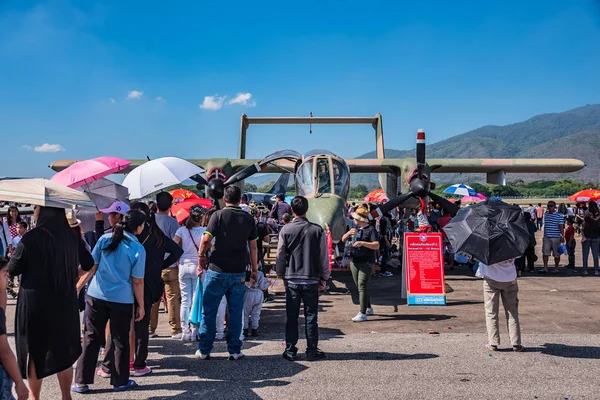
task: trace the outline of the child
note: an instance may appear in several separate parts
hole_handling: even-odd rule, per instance
[[[565,231],[565,242],[567,247],[568,255],[568,263],[567,268],[575,268],[575,251],[576,245],[574,223],[574,217],[570,215],[567,219],[567,227]]]
[[[259,271],[257,280],[256,282],[252,280],[246,284],[246,290],[244,298],[243,315],[243,333],[244,337],[248,336],[249,319],[251,318],[252,322],[251,324],[252,330],[251,336],[255,337],[258,336],[258,331],[260,316],[264,295],[263,291],[269,287],[271,283],[270,279],[265,279],[262,271]]]
[[[28,398],[29,391],[22,378],[18,368],[16,358],[9,345],[7,337],[5,308],[6,309],[7,298],[8,268],[7,269],[8,261],[4,258],[0,256],[0,399],[14,399],[12,392],[12,385],[15,381],[15,388],[19,400]]]
[[[21,240],[23,236],[27,231],[28,230],[28,226],[27,222],[23,221],[21,221],[17,223],[17,234],[18,235],[13,238],[13,245],[15,249]]]

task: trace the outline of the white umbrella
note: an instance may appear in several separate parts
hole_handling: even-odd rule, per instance
[[[61,184],[44,179],[16,179],[14,180],[6,180],[0,181],[0,200],[50,207],[63,208],[70,208],[73,206],[95,208],[89,197],[84,193],[78,191],[67,187]]]
[[[175,157],[165,157],[149,161],[137,167],[127,175],[122,184],[129,189],[130,199],[139,199],[149,194],[173,185],[179,184],[194,175],[204,173],[203,169],[183,159]]]

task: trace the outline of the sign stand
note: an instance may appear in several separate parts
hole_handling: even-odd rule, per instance
[[[442,238],[442,233],[404,233],[404,240],[403,253],[404,257],[403,268],[403,295],[405,286],[408,305],[428,306],[429,305],[446,305],[446,290],[444,276],[444,264]]]

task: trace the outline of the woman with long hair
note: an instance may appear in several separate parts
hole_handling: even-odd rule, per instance
[[[121,222],[116,223],[112,232],[101,236],[92,253],[95,263],[91,280],[86,297],[86,311],[87,315],[82,355],[77,362],[75,383],[72,387],[72,392],[85,393],[90,390],[88,385],[93,383],[100,346],[104,343],[106,325],[110,321],[111,342],[107,351],[107,357],[114,361],[111,365],[110,376],[114,391],[124,391],[137,387],[136,381],[130,380],[129,349],[129,332],[135,302],[136,306],[135,322],[141,321],[145,317],[144,282],[146,251],[135,235],[141,235],[145,227],[146,215],[138,210],[130,210],[124,216]],[[90,278],[91,273],[80,279],[77,285],[79,289],[84,286]]]
[[[72,365],[81,355],[80,325],[76,285],[79,272],[78,266],[85,271],[93,267],[93,263],[80,238],[74,234],[67,221],[64,208],[57,208],[35,206],[33,219],[37,221],[36,228],[26,233],[17,247],[9,264],[9,273],[14,276],[21,275],[21,285],[17,303],[15,330],[15,339],[19,366],[22,377],[28,379],[32,399],[39,399],[43,378],[57,373],[63,400],[71,398],[69,389],[72,381],[73,373]]]
[[[18,236],[18,228],[17,224],[22,221],[18,207],[14,206],[10,206],[8,209],[7,218],[7,224],[9,228],[9,233],[13,239]]]
[[[198,334],[198,326],[193,325],[190,327],[189,320],[198,278],[196,272],[198,265],[198,254],[201,240],[206,228],[202,223],[206,210],[198,205],[193,205],[189,211],[189,216],[186,221],[185,226],[180,227],[177,231],[174,239],[176,243],[182,247],[183,253],[179,262],[179,277],[182,299],[180,313],[182,332],[182,340],[187,341],[196,341]]]
[[[593,263],[596,277],[600,275],[599,264],[600,229],[600,211],[598,205],[595,201],[590,201],[584,215],[582,227],[582,246],[583,268],[583,274],[588,275],[588,258],[591,249]]]
[[[183,251],[174,241],[166,237],[156,223],[155,216],[147,204],[141,202],[131,203],[131,210],[140,210],[147,216],[144,230],[136,237],[146,250],[146,256],[144,282],[144,303],[145,311],[143,319],[134,323],[133,328],[130,332],[130,344],[134,349],[133,376],[149,375],[152,371],[146,364],[148,354],[149,328],[152,304],[160,299],[163,288],[163,283],[161,277],[162,270],[174,264],[180,257]],[[98,368],[97,375],[106,378],[110,378],[111,364],[115,361],[106,356],[102,365]],[[111,340],[106,340],[110,347]],[[106,354],[111,354],[110,348]]]

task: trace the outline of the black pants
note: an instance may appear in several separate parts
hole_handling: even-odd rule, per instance
[[[305,329],[307,344],[307,348],[306,353],[316,352],[318,345],[318,284],[301,285],[285,282],[286,292],[286,314],[287,318],[286,325],[286,351],[295,355],[298,350],[296,346],[298,339],[298,321],[301,301],[304,305]]]
[[[125,386],[129,380],[129,331],[131,319],[133,315],[133,305],[110,302],[86,296],[86,322],[83,346],[83,352],[77,363],[75,382],[79,384],[93,384],[100,347],[105,341],[105,333],[106,325],[110,321],[111,338],[110,351],[115,362],[111,371],[111,385],[116,386]]]
[[[386,247],[382,247],[381,252],[381,257],[380,272],[382,274],[387,272],[387,268],[389,260],[390,250],[390,248]]]
[[[529,271],[533,271],[534,269],[535,255],[535,246],[529,246],[526,250],[525,254],[525,258],[527,262],[527,268]]]
[[[148,355],[149,333],[149,329],[152,305],[154,303],[148,298],[145,302],[145,314],[143,319],[137,322],[134,322],[135,346],[135,354],[134,369],[140,370],[145,368]],[[102,364],[102,368],[107,373],[111,371],[114,360],[114,352],[111,352],[112,348],[111,340],[112,332],[109,336],[106,354]]]

